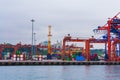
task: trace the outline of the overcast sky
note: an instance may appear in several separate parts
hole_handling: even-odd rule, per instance
[[[74,37],[90,37],[94,34],[92,30],[98,26],[100,25],[104,25],[109,17],[112,17],[120,11],[120,0],[0,0],[0,43],[5,43],[3,42],[15,44],[21,41],[22,43],[31,44],[31,30],[32,28],[31,21],[29,20],[33,19],[35,20],[34,25],[34,31],[36,34],[37,43],[39,43],[48,39],[47,37],[48,31],[48,25],[51,25],[52,27],[52,43],[53,43],[58,40],[59,41],[61,41],[64,37],[65,35],[70,34]]]

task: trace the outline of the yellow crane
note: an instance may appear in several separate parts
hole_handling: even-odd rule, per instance
[[[51,32],[51,25],[49,25],[48,28],[48,54],[51,54],[51,35],[52,37]]]

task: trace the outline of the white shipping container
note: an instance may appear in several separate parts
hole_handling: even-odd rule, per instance
[[[20,59],[21,58],[17,57],[17,61],[20,61]]]

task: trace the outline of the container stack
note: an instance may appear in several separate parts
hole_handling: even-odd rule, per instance
[[[71,57],[72,57],[72,61],[75,61],[76,55],[77,54],[72,54]]]
[[[35,55],[35,60],[38,61],[42,61],[43,60],[43,56],[41,55]]]
[[[47,58],[48,60],[52,59],[52,58],[51,54],[47,54]]]
[[[120,57],[117,57],[117,61],[120,61]]]
[[[17,61],[20,61],[20,55],[17,55]]]
[[[16,54],[14,54],[12,60],[15,61],[16,61],[16,56],[17,58]]]
[[[20,61],[23,61],[24,59],[24,57],[22,53],[20,56]]]
[[[95,54],[93,54],[90,56],[90,60],[93,61],[98,61],[99,59],[98,60],[98,56],[95,52]]]
[[[82,52],[79,52],[72,54],[71,58],[72,56],[72,61],[76,61],[74,60],[79,61],[85,61],[85,57],[83,56]]]
[[[43,59],[42,55],[39,55],[38,58],[39,61],[42,61]]]
[[[24,55],[22,54],[18,55],[14,54],[12,60],[15,61],[23,61],[24,59]]]

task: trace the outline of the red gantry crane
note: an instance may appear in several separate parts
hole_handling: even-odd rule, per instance
[[[89,56],[90,53],[89,52],[90,47],[89,40],[86,39],[74,38],[71,37],[69,33],[67,37],[66,35],[63,40],[63,51],[61,52],[63,52],[62,56],[64,57],[64,55],[66,55],[65,49],[66,43],[67,42],[85,42],[86,43],[86,47],[85,45],[86,49],[85,51],[87,58],[88,61],[89,59],[90,54]]]
[[[109,18],[107,22],[108,23],[103,26],[100,26],[96,29],[92,30],[96,33],[103,31],[107,31],[107,41],[108,45],[107,49],[108,51],[107,52],[108,56],[108,60],[111,61],[111,55],[115,55],[115,53],[111,54],[111,51],[113,51],[111,50],[116,51],[110,48],[113,48],[111,47],[112,43],[111,44],[112,39],[111,36],[112,38],[111,33],[112,33],[116,35],[117,37],[117,34],[120,38],[120,29],[119,31],[120,27],[120,17],[119,19],[120,12],[113,17],[114,18]],[[119,38],[119,40],[120,40],[120,39]]]
[[[76,38],[72,38],[70,35],[69,33],[67,37],[66,35],[63,40],[63,52],[62,56],[63,54],[63,58],[66,53],[65,51],[66,47],[66,42],[84,42],[85,44],[85,51],[84,55],[85,55],[87,60],[89,61],[90,59],[90,50],[91,46],[90,43],[106,43],[107,41],[103,39],[95,39],[92,35],[92,38],[86,39]]]

